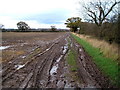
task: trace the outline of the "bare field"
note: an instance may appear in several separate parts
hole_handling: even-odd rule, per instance
[[[25,43],[34,41],[38,40],[37,41],[39,40],[44,41],[48,41],[53,40],[63,34],[65,33],[61,32],[58,33],[54,32],[53,33],[51,32],[44,32],[46,33],[42,32],[3,32],[2,35],[2,45],[13,45],[19,43]]]
[[[50,45],[48,44],[54,41],[52,40],[54,40],[64,34],[65,33],[59,32],[61,33],[57,33],[53,32],[55,33],[45,32],[47,33],[39,32],[29,32],[23,33],[25,32],[21,33],[23,32],[6,32],[2,33],[2,46],[11,46],[8,48],[3,50],[2,53],[2,61],[5,62],[3,61],[8,61],[21,55],[22,58],[22,54],[24,58],[25,57],[24,54],[26,54],[30,52],[32,52],[30,51],[38,47],[42,47],[43,48],[48,46],[46,45]]]

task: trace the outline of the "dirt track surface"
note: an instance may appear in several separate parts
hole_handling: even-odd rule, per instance
[[[80,87],[91,88],[113,88],[113,87],[108,78],[108,77],[105,76],[102,72],[96,65],[92,59],[93,58],[89,56],[85,51],[83,47],[79,44],[72,38],[71,39],[71,44],[72,48],[76,51],[77,55],[77,63],[79,70],[78,68],[79,77],[80,75],[81,84],[82,86]]]
[[[57,37],[55,38],[50,40],[50,42],[42,44],[38,43],[36,48],[32,49],[32,46],[30,52],[24,53],[25,54],[24,57],[21,58],[21,56],[14,58],[8,61],[3,63],[2,74],[2,84],[3,88],[16,88],[20,89],[20,88],[24,89],[29,88],[93,88],[110,87],[109,81],[108,80],[101,72],[93,62],[91,58],[84,50],[80,45],[76,43],[74,39],[71,37],[69,33],[63,33],[55,36]],[[66,62],[66,56],[69,51],[70,48],[74,49],[77,53],[77,64],[79,68],[78,69],[78,74],[80,82],[78,82],[74,81],[71,77],[66,77],[70,74],[69,68]],[[41,42],[39,40],[39,38],[37,42]],[[70,47],[68,47],[68,44],[70,44]],[[70,42],[67,41],[69,40]]]

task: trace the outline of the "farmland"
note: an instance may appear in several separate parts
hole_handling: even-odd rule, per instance
[[[69,32],[40,32],[6,32],[2,33],[2,46],[8,46],[7,48],[2,50],[2,62],[1,60],[2,66],[2,84],[3,88],[25,88],[23,89],[30,88],[92,88],[109,87],[113,87],[108,78],[101,71],[92,60],[92,59],[86,52],[82,46],[76,42]]]
[[[25,54],[29,53],[36,48],[39,47],[38,50],[42,50],[44,48],[48,47],[50,42],[51,44],[54,40],[55,39],[59,37],[62,33],[48,33],[50,34],[46,33],[41,33],[37,32],[39,33],[34,32],[36,33],[33,32],[29,33],[31,32],[27,33],[22,33],[8,32],[10,33],[6,32],[4,33],[2,33],[2,46],[9,46],[10,48],[3,50],[3,56],[2,61],[5,62],[3,61],[8,61],[21,55],[21,57],[26,57],[23,55],[27,55]]]

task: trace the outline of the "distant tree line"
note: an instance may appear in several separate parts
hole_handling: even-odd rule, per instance
[[[59,32],[70,31],[67,29],[58,29],[54,26],[51,26],[51,28],[40,28],[36,29],[30,28],[30,26],[25,22],[21,21],[17,23],[17,25],[18,29],[5,29],[3,24],[0,24],[0,30],[3,32]]]

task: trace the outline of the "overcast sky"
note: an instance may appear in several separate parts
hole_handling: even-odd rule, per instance
[[[70,17],[77,16],[78,16],[76,8],[76,6],[78,2],[77,0],[0,0],[1,5],[0,6],[0,24],[1,24],[5,25],[5,28],[17,28],[16,23],[20,21],[24,21],[32,28],[50,28],[51,25],[55,25],[57,29],[58,28],[65,28],[66,26],[64,24],[65,20]]]
[[[81,9],[80,4],[77,2],[82,1],[86,2],[91,1],[96,1],[94,0],[0,0],[0,24],[2,24],[6,27],[4,28],[17,28],[17,25],[16,25],[19,21],[23,21],[27,23],[31,28],[50,28],[51,24],[52,25],[56,26],[56,28],[66,28],[66,26],[64,24],[67,18],[71,17],[75,17],[77,16],[82,17],[83,11],[80,11]],[[80,12],[78,14],[78,6]]]

